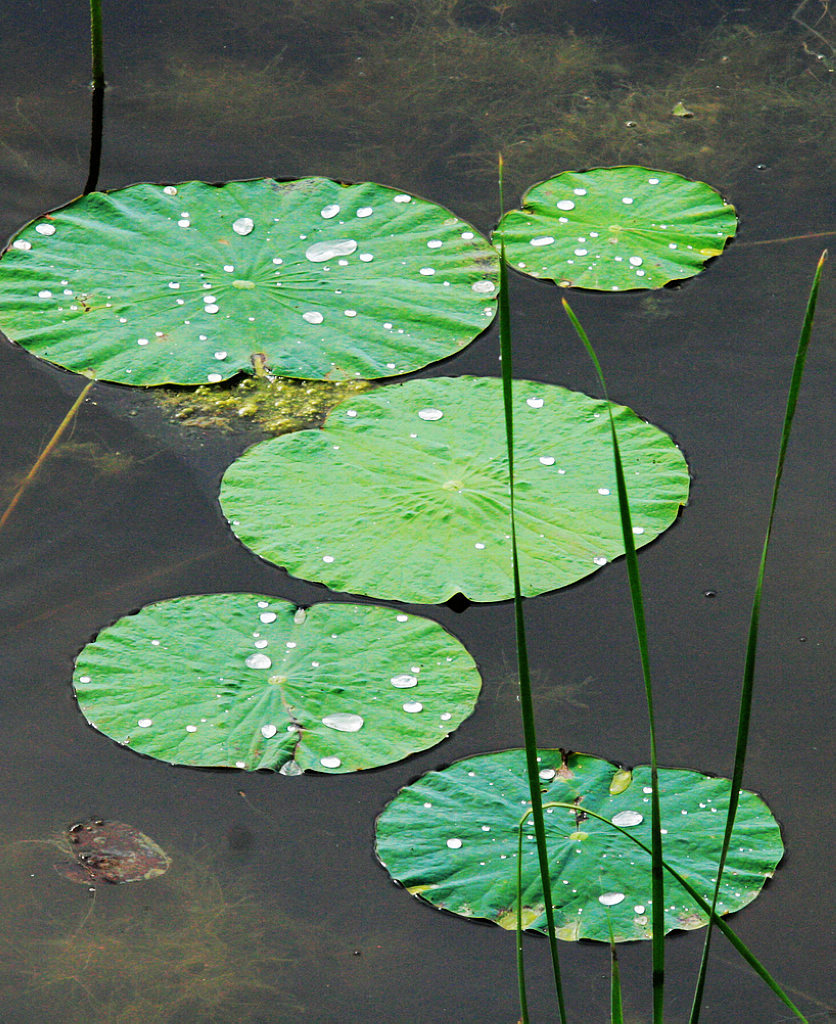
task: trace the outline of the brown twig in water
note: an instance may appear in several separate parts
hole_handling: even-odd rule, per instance
[[[69,410],[27,474],[19,485],[11,501],[0,519],[0,530],[4,526],[28,485],[29,485],[48,456],[58,443],[96,380],[90,380],[82,390]]]

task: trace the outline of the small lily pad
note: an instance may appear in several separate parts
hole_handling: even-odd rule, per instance
[[[104,629],[78,656],[74,677],[75,692],[82,712],[95,728],[134,751],[172,763],[202,767],[221,766],[252,770],[268,767],[289,775],[311,770],[338,774],[387,764],[439,743],[472,712],[482,683],[474,662],[459,642],[434,621],[376,606],[325,603],[303,610],[274,597],[246,594],[186,596],[152,604]]]
[[[172,185],[141,183],[110,192],[93,192],[30,223],[15,235],[0,259],[0,327],[7,336],[41,357],[76,371],[92,371],[101,379],[136,385],[213,383],[253,371],[253,359],[276,375],[313,379],[377,378],[410,372],[457,352],[488,326],[495,313],[498,267],[496,252],[475,229],[435,203],[375,183],[346,185],[322,177],[281,183],[268,178],[215,185],[195,181]]]
[[[487,919],[512,930],[516,925],[516,888],[518,825],[530,803],[524,750],[508,750],[461,760],[441,771],[430,772],[400,791],[377,819],[376,853],[391,875],[412,893],[435,906],[467,917]],[[567,940],[592,939],[622,941],[651,938],[651,887],[650,856],[615,829],[584,812],[595,811],[650,846],[650,766],[635,767],[629,775],[611,763],[589,755],[542,749],[539,753],[542,800],[574,804],[572,809],[552,807],[545,811],[552,891],[559,937]],[[665,860],[688,880],[702,897],[711,900],[726,819],[731,781],[681,769],[658,770]],[[717,911],[723,915],[739,910],[756,897],[784,854],[779,825],[756,794],[742,791]],[[546,919],[531,817],[523,826],[523,919],[525,928],[546,932]],[[706,913],[667,873],[665,880],[665,930],[700,928],[708,922]]]
[[[353,397],[333,408],[322,429],[297,432],[254,445],[225,472],[219,500],[238,537],[261,555],[300,577],[326,584],[333,589],[407,602],[440,603],[460,592],[474,601],[502,601],[513,596],[508,477],[501,380],[463,376],[414,380]],[[524,594],[530,596],[574,583],[624,553],[606,403],[559,387],[530,381],[514,381],[517,536]],[[689,475],[684,458],[670,437],[622,406],[614,409],[627,478],[637,545],[646,544],[671,525],[688,496]]]
[[[728,240],[735,235],[737,222],[734,209],[709,185],[672,173],[630,165],[579,172],[568,171],[532,187],[524,194],[522,208],[505,213],[495,234],[503,233],[508,264],[526,274],[555,281],[561,286],[610,291],[658,288],[672,281],[688,278],[701,271],[706,261],[721,254]]]

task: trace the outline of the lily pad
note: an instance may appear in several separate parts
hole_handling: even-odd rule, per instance
[[[263,557],[280,564],[296,576],[324,583],[333,589],[408,602],[439,603],[460,592],[475,601],[505,600],[513,596],[507,463],[500,379],[466,377],[418,379],[357,396],[334,407],[322,429],[303,431],[255,444],[225,472],[220,502],[238,537]],[[514,381],[517,534],[524,594],[530,596],[574,583],[623,553],[607,404],[561,387],[529,381]],[[671,525],[688,496],[689,475],[685,460],[671,438],[624,407],[614,406],[638,544],[645,544]]]
[[[515,928],[518,823],[530,805],[524,750],[508,750],[461,760],[443,771],[430,772],[399,792],[377,819],[376,853],[391,875],[411,892],[437,907],[468,917],[488,919],[506,928]],[[650,856],[614,828],[584,813],[595,811],[650,846],[650,767],[641,765],[628,772],[592,755],[540,750],[543,802],[575,803],[574,809],[548,808],[545,814],[556,924],[559,938],[609,941],[611,927],[616,942],[651,938],[651,889]],[[731,781],[681,769],[658,770],[665,860],[710,902],[725,825]],[[718,905],[720,915],[740,910],[757,896],[783,855],[779,824],[758,796],[743,790]],[[546,931],[546,920],[531,818],[523,826],[523,924],[527,929]],[[665,885],[665,931],[696,929],[707,923],[707,914],[666,872]]]
[[[145,880],[159,876],[167,871],[171,862],[169,857],[155,841],[127,823],[94,819],[73,824],[66,829],[62,838],[62,844],[75,860],[54,864],[55,870],[68,880],[89,886],[101,882],[116,884]]]
[[[253,358],[277,375],[314,379],[377,378],[409,372],[457,352],[487,327],[494,315],[498,274],[496,253],[472,227],[435,203],[374,183],[346,185],[321,177],[281,183],[270,179],[229,182],[219,186],[195,181],[165,186],[145,182],[110,192],[89,194],[26,225],[11,241],[0,261],[0,328],[13,340],[43,358],[77,371],[92,371],[101,379],[136,385],[218,382],[253,370]]]
[[[532,187],[524,194],[522,209],[506,212],[494,236],[504,235],[507,260],[512,267],[534,277],[552,280],[564,287],[611,291],[658,288],[672,281],[688,278],[700,272],[708,259],[720,255],[729,239],[735,235],[737,221],[734,209],[709,185],[671,173],[631,165],[578,172],[568,171]]]
[[[293,775],[309,769],[338,774],[387,764],[439,743],[472,712],[482,683],[474,662],[459,642],[434,621],[376,606],[322,603],[305,610],[274,597],[245,594],[185,596],[152,604],[104,629],[78,656],[73,683],[81,711],[95,728],[134,751],[172,763],[201,767],[222,766],[250,770],[269,768]]]

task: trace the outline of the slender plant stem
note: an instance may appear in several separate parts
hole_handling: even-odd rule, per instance
[[[529,1024],[529,1020],[524,962],[522,910],[522,900],[523,824],[528,812],[519,825],[518,832],[516,886],[517,901],[516,914],[516,947],[518,987],[520,1010],[520,1024]]]
[[[61,422],[50,440],[44,448],[31,468],[19,485],[8,506],[0,518],[0,530],[4,526],[21,497],[40,469],[46,459],[58,443],[95,382],[91,379],[82,390]]]
[[[103,33],[101,0],[90,0],[91,59],[92,63],[92,99],[90,152],[88,174],[83,190],[85,196],[96,189],[100,170],[103,132],[104,100],[105,82],[103,60]]]
[[[664,882],[660,803],[658,785],[657,751],[653,694],[643,597],[629,506],[629,502],[615,423],[603,373],[596,354],[583,328],[564,298],[563,307],[594,365],[607,407],[611,431],[620,516],[635,626],[644,683],[649,725],[651,764],[651,835],[652,853],[651,868],[652,890],[652,978],[653,1024],[663,1024],[664,1004]]]
[[[555,987],[558,1002],[559,1024],[568,1024],[562,985],[556,934],[548,854],[540,784],[535,721],[528,660],[515,524],[514,487],[513,398],[512,352],[506,256],[503,235],[500,228],[500,279],[499,302],[500,342],[508,468],[516,641],[520,694],[520,701],[531,806],[537,848]],[[504,212],[502,157],[499,159],[500,215]]]
[[[712,903],[712,912],[716,909],[722,877],[731,840],[744,772],[750,725],[761,602],[766,563],[781,480],[813,324],[821,275],[827,253],[826,249],[818,261],[808,301],[797,349],[787,401],[768,518],[756,581],[746,648],[738,718],[738,727],[729,807]],[[698,1023],[705,983],[712,936],[713,915],[707,929],[689,1022],[694,1024]]]

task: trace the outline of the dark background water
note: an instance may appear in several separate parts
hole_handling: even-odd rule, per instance
[[[727,253],[693,282],[646,296],[577,294],[571,300],[598,349],[614,397],[672,434],[685,452],[694,476],[691,500],[675,527],[641,553],[657,693],[661,762],[719,774],[730,773],[745,633],[793,352],[816,259],[833,231],[833,16],[817,1],[801,12],[819,36],[790,18],[796,4],[525,2],[355,0],[163,2],[105,4],[107,96],[101,188],[156,181],[320,174],[396,185],[449,206],[487,232],[497,219],[496,153],[505,152],[509,203],[527,186],[564,169],[635,161],[708,180],[739,208],[741,231]],[[307,605],[332,596],[256,559],[231,536],[215,499],[222,470],[259,434],[243,426],[227,433],[191,430],[164,412],[151,394],[99,383],[0,536],[1,711],[4,846],[0,858],[0,1019],[5,1024],[62,1021],[268,1022],[510,1024],[517,1019],[512,935],[434,911],[393,886],[372,855],[374,817],[402,784],[461,757],[520,744],[512,617],[508,604],[424,609],[465,642],[483,670],[484,692],[475,714],[443,745],[396,765],[347,778],[188,770],[138,757],[88,727],[75,705],[70,684],[74,655],[99,628],[148,602],[187,593],[243,590],[272,593]],[[828,691],[833,665],[833,287],[826,279],[790,452],[767,578],[747,787],[760,792],[783,825],[787,854],[773,882],[732,923],[814,1020],[832,1017],[831,933],[822,913],[834,836]],[[0,65],[0,237],[78,194],[86,177],[90,94],[86,3],[1,1],[4,58]],[[636,765],[648,758],[647,730],[623,561],[580,584],[527,603],[540,741]],[[87,921],[88,897],[52,873],[53,850],[14,841],[46,837],[89,814],[127,820],[151,834],[175,856],[172,878],[100,891]],[[81,389],[81,380],[4,341],[0,342],[0,494],[4,504]],[[556,288],[515,276],[511,282],[516,374],[595,393],[593,371],[563,317]],[[706,1024],[782,1022],[789,1015],[719,939],[703,1017]],[[571,1021],[607,1021],[608,953],[602,945],[561,943]],[[678,934],[668,941],[670,1021],[685,1020],[702,936]],[[648,1020],[649,948],[635,943],[620,950],[631,1022]],[[533,1020],[555,1020],[545,940],[527,939]],[[464,352],[425,374],[497,373],[498,339],[492,328]],[[695,113],[687,120],[670,115],[679,100]]]

